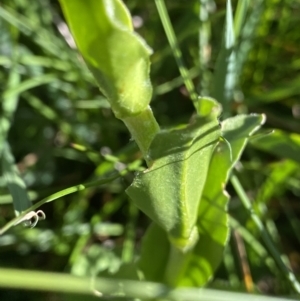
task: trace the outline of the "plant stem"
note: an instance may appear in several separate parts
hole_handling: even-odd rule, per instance
[[[119,300],[137,299],[148,300],[165,300],[176,301],[180,300],[191,301],[225,301],[232,300],[255,301],[259,300],[264,301],[290,301],[293,299],[281,298],[277,298],[266,296],[223,291],[213,289],[193,288],[183,288],[171,289],[167,286],[159,283],[141,281],[104,278],[97,278],[92,281],[90,277],[80,277],[67,274],[15,269],[0,268],[0,287],[7,289],[23,289],[37,291],[68,293],[79,295],[95,296],[104,296],[104,299]],[[81,297],[81,299],[92,299],[89,297],[87,298]]]
[[[190,255],[191,254],[193,249],[192,249],[188,251],[184,252],[176,247],[172,244],[170,244],[170,248],[168,261],[166,270],[165,271],[164,280],[166,284],[172,287],[176,287],[178,284],[178,280],[185,269],[187,264],[188,264]]]
[[[133,139],[135,140],[142,153],[145,160],[148,166],[151,164],[150,160],[147,155],[150,145],[153,139],[160,129],[151,109],[149,105],[148,108],[140,114],[122,119],[123,123],[124,122],[131,134]]]
[[[25,210],[18,216],[13,219],[4,226],[5,227],[0,228],[0,236],[4,234],[7,230],[16,225],[26,216],[29,212],[34,211],[44,204],[50,202],[67,195],[80,191],[84,190],[87,188],[102,185],[110,182],[122,176],[123,173],[116,173],[116,174],[109,177],[105,178],[104,177],[100,179],[95,181],[77,185],[64,189],[49,196],[43,199],[32,206]]]
[[[251,218],[260,231],[263,240],[267,248],[277,264],[279,268],[285,276],[292,286],[297,293],[300,293],[300,285],[296,278],[294,274],[284,263],[279,252],[277,250],[269,234],[261,221],[258,216],[253,209],[252,205],[237,176],[233,175],[231,178],[231,182],[236,192],[245,208],[249,213]]]

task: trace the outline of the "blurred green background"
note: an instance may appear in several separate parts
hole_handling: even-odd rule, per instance
[[[76,50],[57,1],[2,0],[0,6],[0,86],[1,100],[10,99],[13,106],[8,135],[1,137],[0,143],[9,142],[18,167],[27,186],[31,200],[35,202],[59,190],[107,175],[134,161],[139,168],[141,156],[123,123],[114,117],[105,98],[101,95],[93,79]],[[300,34],[299,27],[300,2],[296,0],[258,0],[250,2],[245,24],[237,42],[237,83],[230,107],[231,115],[254,112],[266,114],[265,132],[275,129],[274,134],[250,142],[237,169],[240,179],[260,218],[265,224],[279,251],[285,254],[284,259],[296,275],[300,277],[300,169]],[[68,272],[82,276],[114,274],[124,264],[131,264],[138,256],[141,238],[150,221],[129,203],[124,191],[133,180],[133,173],[100,187],[94,187],[59,199],[41,207],[48,218],[33,229],[17,226],[0,236],[0,266],[45,271]],[[265,294],[288,295],[293,292],[265,250],[258,232],[230,185],[228,190],[232,197],[229,208],[232,218],[232,234],[223,262],[209,286],[234,291],[258,291]],[[209,95],[211,80],[221,46],[226,0],[167,0],[166,4],[187,67],[199,94]],[[126,4],[131,12],[135,28],[153,49],[151,77],[154,89],[151,106],[160,125],[166,127],[188,122],[194,111],[168,43],[153,1],[126,0]],[[66,295],[0,290],[0,300],[68,300]],[[12,199],[0,177],[0,228],[15,216]],[[237,1],[231,1],[235,10]],[[1,104],[2,118],[5,111]]]

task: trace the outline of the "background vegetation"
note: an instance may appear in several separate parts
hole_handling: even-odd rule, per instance
[[[59,4],[55,1],[3,0],[0,6],[0,79],[2,126],[8,119],[10,128],[7,136],[2,134],[0,142],[8,141],[22,176],[28,188],[31,200],[35,202],[55,192],[87,181],[91,181],[134,162],[136,169],[143,164],[140,154],[123,123],[114,117],[105,98],[101,96],[92,76],[77,53],[62,16]],[[300,237],[299,233],[300,159],[300,40],[299,25],[300,3],[295,0],[257,0],[251,2],[246,24],[239,40],[238,64],[239,80],[230,109],[232,115],[255,112],[266,114],[265,132],[275,129],[273,134],[260,139],[251,140],[237,169],[240,180],[260,219],[265,225],[283,258],[296,276],[300,277]],[[33,229],[16,226],[0,236],[0,267],[71,273],[80,276],[100,275],[108,276],[118,270],[121,263],[131,264],[139,254],[140,240],[150,221],[129,202],[124,190],[133,180],[133,172],[103,186],[96,186],[61,198],[41,207],[48,218]],[[228,190],[232,197],[229,208],[231,217],[232,235],[221,266],[208,286],[224,290],[258,292],[275,295],[290,295],[295,293],[274,262],[274,257],[266,251],[261,234],[242,205],[233,186],[229,185]],[[168,0],[166,4],[190,75],[200,94],[208,93],[217,58],[221,46],[226,0],[174,1]],[[136,29],[153,49],[151,77],[154,88],[154,94],[151,105],[160,124],[165,127],[187,122],[193,113],[193,105],[188,97],[153,1],[127,0],[126,4],[132,13]],[[33,300],[66,300],[69,296],[52,293],[36,293],[2,289],[0,293],[0,300],[17,300],[29,298]],[[1,228],[14,217],[11,197],[1,178],[0,221]],[[199,2],[206,6],[199,16]]]

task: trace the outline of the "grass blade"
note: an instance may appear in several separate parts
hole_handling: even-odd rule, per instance
[[[240,32],[239,32],[241,43],[236,51],[237,55],[236,73],[241,74],[243,66],[253,45],[253,39],[256,33],[256,29],[259,23],[261,15],[264,10],[264,5],[263,5],[265,1],[261,0],[258,0],[253,7],[251,12]],[[235,21],[235,25],[236,35],[238,31],[238,25],[239,21]],[[247,2],[242,0],[238,2]],[[245,6],[246,4],[242,5]]]
[[[225,24],[224,37],[222,45],[216,64],[216,68],[215,73],[213,78],[212,95],[217,100],[222,104],[224,112],[224,116],[230,116],[230,102],[232,101],[234,89],[236,84],[236,72],[235,67],[236,61],[236,57],[234,48],[235,44],[235,36],[233,22],[232,10],[231,1],[227,0]]]
[[[181,51],[179,47],[178,42],[171,23],[164,0],[155,0],[155,3],[162,23],[167,37],[174,56],[176,60],[179,70],[184,82],[191,99],[193,102],[196,109],[198,108],[197,99],[198,99],[193,82],[191,81],[188,70],[185,65],[183,60]]]
[[[15,27],[26,36],[33,36],[32,41],[33,41],[42,48],[48,53],[50,53],[55,56],[61,58],[63,54],[63,56],[67,57],[66,53],[62,53],[61,49],[60,49],[59,45],[62,45],[62,40],[48,31],[41,28],[37,28],[36,24],[29,18],[25,16],[18,13],[12,9],[6,6],[0,5],[0,17],[10,24]]]
[[[0,154],[3,177],[9,191],[12,196],[15,213],[17,216],[31,206],[31,203],[27,194],[26,186],[19,173],[15,163],[14,158],[11,152],[9,145],[6,141],[8,132],[10,128],[14,114],[17,108],[19,97],[18,93],[9,93],[9,91],[16,91],[20,86],[20,77],[17,64],[18,55],[18,51],[15,47],[12,56],[12,67],[9,74],[7,89],[4,91],[3,96],[2,109],[3,113],[0,119]]]
[[[284,263],[279,252],[278,251],[264,226],[262,222],[256,214],[253,209],[251,202],[248,197],[237,177],[234,174],[231,178],[231,182],[244,207],[249,213],[253,221],[259,230],[262,238],[268,250],[274,259],[278,266],[281,271],[289,282],[292,288],[298,293],[300,293],[300,285],[295,275]]]
[[[236,39],[238,39],[240,35],[242,29],[245,22],[247,12],[249,8],[250,1],[248,0],[239,0],[237,6],[234,19],[234,27],[235,35]]]
[[[211,36],[211,24],[209,16],[210,12],[210,6],[214,5],[211,0],[201,0],[199,10],[199,19],[201,23],[199,29],[199,58],[201,74],[200,89],[200,94],[204,96],[209,94],[209,86],[211,75],[209,71],[209,64],[211,52],[210,38]]]
[[[249,246],[261,259],[261,260],[265,262],[269,269],[269,270],[273,272],[274,274],[278,272],[278,270],[272,257],[270,257],[267,251],[263,245],[253,236],[253,234],[244,227],[235,219],[231,216],[230,219],[230,226],[234,229],[236,229],[243,238],[245,241]]]
[[[16,64],[17,58],[17,52],[15,49],[12,55],[12,66],[10,70],[6,89],[3,94],[2,107],[2,113],[0,119],[0,157],[4,147],[8,132],[10,128],[14,113],[17,107],[18,103],[18,95],[11,95],[6,93],[11,89],[15,89],[19,86],[20,82],[20,75],[18,71],[17,62]]]
[[[10,98],[18,95],[23,92],[38,86],[50,83],[56,81],[57,81],[57,75],[55,74],[43,74],[43,75],[36,77],[28,79],[22,82],[17,86],[13,87],[9,89],[4,93],[4,97]]]
[[[3,177],[10,192],[12,196],[15,212],[17,216],[22,212],[29,208],[32,205],[27,195],[26,186],[24,182],[20,176],[17,168],[15,165],[14,159],[9,147],[6,143],[2,152],[2,165]]]
[[[300,134],[286,132],[277,129],[270,135],[265,136],[262,140],[261,138],[251,141],[251,144],[258,149],[273,154],[278,157],[292,160],[300,164],[300,158],[299,154],[300,148]]]
[[[44,204],[47,203],[51,202],[62,197],[76,192],[84,190],[87,188],[95,186],[103,185],[112,181],[122,176],[118,173],[114,175],[109,177],[102,177],[99,179],[95,181],[90,182],[83,184],[76,185],[62,190],[51,195],[38,202],[29,208],[24,211],[18,216],[9,222],[2,228],[0,230],[0,235],[1,235],[11,228],[21,222],[26,216],[26,215],[32,211],[34,211]],[[123,170],[122,175],[127,171]]]

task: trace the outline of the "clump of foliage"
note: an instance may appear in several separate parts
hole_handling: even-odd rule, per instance
[[[300,6],[295,2],[251,1],[191,1],[187,3],[158,0],[150,3],[126,2],[129,11],[123,2],[115,0],[97,1],[60,1],[60,5],[46,0],[27,6],[23,0],[13,0],[0,7],[0,19],[3,30],[0,61],[2,80],[6,82],[2,89],[1,134],[1,218],[0,243],[3,256],[0,278],[0,286],[74,293],[89,293],[147,299],[156,298],[195,300],[202,297],[193,287],[206,287],[244,291],[285,294],[300,291],[298,280],[298,219],[293,208],[295,199],[299,194],[299,105],[297,101],[297,33],[292,29]],[[68,275],[50,274],[45,272],[67,270],[81,279]],[[69,25],[81,56],[80,56],[63,17]],[[122,278],[123,284],[116,292],[117,278]],[[202,290],[203,298],[209,298],[210,290]],[[185,290],[176,289],[169,291],[168,287],[191,287]],[[17,216],[12,219],[12,201]],[[29,271],[42,266],[44,272]],[[266,122],[265,131],[257,131]],[[28,271],[13,270],[24,266]],[[3,300],[8,297],[3,290]]]

